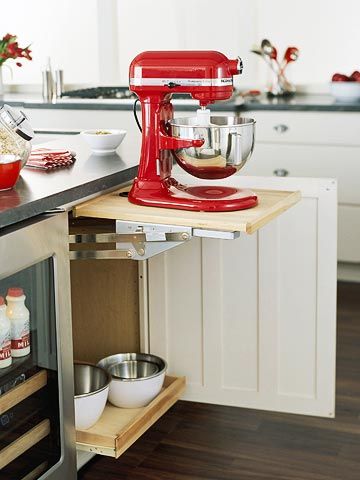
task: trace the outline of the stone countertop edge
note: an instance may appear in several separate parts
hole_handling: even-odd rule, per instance
[[[79,201],[84,201],[89,197],[117,188],[127,183],[135,178],[137,171],[137,166],[134,166],[120,172],[94,180],[62,192],[51,195],[45,198],[37,199],[0,213],[0,230],[15,224],[43,214],[48,211],[71,204],[75,204]]]
[[[66,148],[76,152],[76,161],[70,167],[47,171],[30,168],[24,168],[16,185],[13,189],[0,192],[0,232],[3,233],[2,229],[40,215],[50,210],[65,206],[68,208],[87,199],[115,189],[132,181],[136,177],[138,166],[138,149],[137,142],[124,140],[115,153],[103,156],[93,154],[80,135],[64,135],[59,138],[41,145],[53,149]]]
[[[212,111],[233,111],[237,112],[246,111],[296,111],[345,112],[360,112],[360,101],[342,102],[337,101],[330,95],[310,95],[300,94],[288,99],[269,99],[264,96],[259,100],[250,100],[243,103],[239,100],[223,102],[219,102],[211,105]],[[114,100],[114,102],[107,100],[92,101],[88,103],[86,101],[68,100],[66,102],[52,103],[43,102],[40,98],[23,99],[20,94],[3,96],[0,100],[0,105],[6,103],[19,108],[39,109],[80,110],[90,110],[129,111],[133,109],[133,104],[128,102],[124,103]],[[182,104],[178,99],[175,108],[184,111],[194,111],[196,104]]]

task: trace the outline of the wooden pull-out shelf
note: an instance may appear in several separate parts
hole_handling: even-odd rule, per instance
[[[0,469],[4,468],[7,465],[20,456],[29,449],[39,442],[44,438],[50,433],[50,421],[47,419],[45,419],[30,430],[24,434],[19,438],[4,448],[0,452]]]
[[[16,405],[37,391],[44,387],[47,383],[47,374],[46,370],[42,370],[37,373],[31,377],[15,387],[8,392],[0,396],[0,415],[4,413],[8,410]]]
[[[113,457],[117,458],[123,453],[147,430],[178,400],[185,387],[185,377],[174,377],[166,376],[164,386],[160,394],[146,407],[134,409],[125,409],[112,406],[108,403],[100,419],[94,426],[87,430],[78,430],[76,433],[77,449],[81,450]]]
[[[129,221],[157,224],[168,224],[180,226],[186,226],[201,229],[229,232],[245,232],[251,234],[298,202],[302,196],[299,191],[254,190],[259,199],[259,204],[255,207],[250,209],[232,212],[192,212],[181,210],[151,207],[145,207],[131,204],[126,197],[118,195],[123,192],[129,191],[130,186],[89,201],[74,207],[74,216],[78,217],[82,216],[87,217]]]

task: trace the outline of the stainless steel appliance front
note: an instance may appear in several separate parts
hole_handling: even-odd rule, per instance
[[[44,216],[26,224],[19,224],[12,228],[0,230],[0,291],[0,295],[4,295],[3,290],[18,278],[25,278],[20,272],[30,272],[27,288],[30,293],[27,299],[33,306],[33,311],[29,310],[37,330],[32,332],[32,352],[28,359],[24,357],[20,366],[7,367],[1,371],[1,375],[11,377],[13,367],[18,379],[18,372],[30,361],[31,367],[47,374],[48,384],[52,378],[56,384],[53,390],[44,388],[38,391],[31,401],[47,402],[46,414],[41,409],[39,414],[48,417],[49,441],[45,446],[57,444],[57,452],[52,461],[46,460],[32,471],[33,479],[76,480],[76,461],[73,394],[73,360],[71,318],[70,275],[68,247],[68,225],[66,212],[57,215]],[[8,457],[16,468],[22,468],[33,450],[37,459],[36,443],[32,442],[29,447],[22,448],[19,456]],[[28,399],[16,406],[12,415],[18,415],[21,424],[22,407]],[[49,438],[55,430],[57,438]],[[43,304],[47,306],[44,313],[41,309]],[[51,396],[56,392],[56,398]],[[45,275],[38,274],[46,271]],[[0,403],[2,394],[0,389]]]

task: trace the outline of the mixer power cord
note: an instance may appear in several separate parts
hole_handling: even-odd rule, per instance
[[[139,121],[137,114],[136,108],[137,104],[139,101],[139,99],[137,98],[134,103],[133,106],[133,115],[134,113],[135,120],[140,131],[141,133],[142,131],[142,127]]]

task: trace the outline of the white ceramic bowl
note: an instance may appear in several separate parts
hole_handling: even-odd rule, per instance
[[[123,140],[126,135],[126,130],[100,129],[97,130],[86,130],[81,132],[81,136],[83,137],[90,147],[93,152],[97,154],[105,154],[114,153]],[[101,134],[96,132],[108,132]]]
[[[160,392],[164,382],[167,365],[165,361],[159,357],[150,354],[130,353],[119,354],[104,358],[97,365],[112,373],[112,368],[122,362],[137,361],[155,363],[158,367],[157,372],[147,377],[133,378],[120,378],[112,374],[109,392],[109,400],[114,406],[125,408],[139,408],[148,405]]]
[[[330,87],[330,91],[333,96],[338,100],[345,102],[358,101],[360,100],[360,82],[331,82]]]
[[[108,396],[111,377],[106,370],[89,364],[75,363],[74,368],[75,409],[75,427],[79,430],[84,430],[88,429],[98,421],[102,414],[106,404]]]

